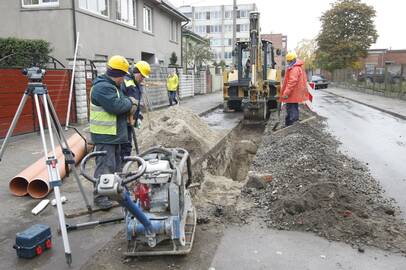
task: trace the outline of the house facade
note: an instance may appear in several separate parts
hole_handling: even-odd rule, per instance
[[[361,60],[364,68],[365,68],[365,73],[370,74],[374,73],[374,72],[379,74],[383,73],[386,68],[391,74],[396,75],[404,74],[404,70],[402,69],[402,65],[405,66],[406,64],[406,50],[399,50],[377,49],[369,49],[366,58]]]
[[[186,17],[179,12],[166,0],[52,0],[1,0],[0,5],[0,21],[3,26],[0,30],[0,37],[13,37],[25,39],[41,39],[49,41],[53,50],[52,55],[66,65],[69,62],[65,59],[73,57],[77,35],[79,34],[79,42],[78,57],[93,60],[106,60],[109,56],[120,54],[132,61],[145,60],[152,64],[168,65],[171,54],[174,51],[181,62],[181,30],[182,22],[188,21]]]

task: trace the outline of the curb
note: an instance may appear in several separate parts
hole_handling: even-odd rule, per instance
[[[356,100],[351,98],[334,93],[330,91],[324,91],[333,95],[349,100],[366,106],[380,111],[384,112],[393,116],[399,118],[403,120],[406,120],[406,116],[401,114],[399,114],[395,112],[384,109],[381,108],[374,105],[373,105]]]
[[[224,104],[220,103],[216,105],[215,106],[205,110],[205,111],[198,113],[199,118],[200,117],[213,111],[223,106],[223,105]]]

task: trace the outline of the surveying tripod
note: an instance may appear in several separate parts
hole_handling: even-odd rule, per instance
[[[62,236],[66,260],[67,264],[71,266],[72,258],[66,227],[60,192],[61,179],[58,167],[58,161],[55,152],[53,129],[57,131],[57,138],[65,158],[65,166],[68,166],[67,172],[71,169],[84,199],[87,208],[90,214],[92,209],[85,194],[84,190],[75,167],[75,163],[72,152],[68,144],[57,115],[55,109],[49,96],[47,87],[42,83],[42,79],[45,72],[37,67],[32,67],[23,70],[23,74],[27,75],[29,81],[28,86],[24,93],[0,150],[0,162],[6,147],[7,143],[13,132],[16,126],[25,104],[30,95],[34,100],[39,124],[39,126],[48,174],[50,187],[54,189],[56,203],[60,228]],[[49,139],[52,154],[48,155],[47,141],[44,129],[44,124],[39,101],[42,96],[42,102],[45,118],[49,133]]]

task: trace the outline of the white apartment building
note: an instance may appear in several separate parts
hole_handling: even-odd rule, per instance
[[[178,10],[191,20],[186,26],[186,28],[210,40],[210,45],[215,55],[214,59],[218,63],[223,59],[228,66],[232,63],[232,52],[233,46],[232,42],[233,36],[233,5],[219,5],[217,6],[181,6]],[[237,40],[249,40],[249,12],[258,10],[255,4],[242,4],[237,6],[236,23],[236,36]]]

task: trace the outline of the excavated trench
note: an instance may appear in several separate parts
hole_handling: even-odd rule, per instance
[[[237,213],[234,211],[227,211],[233,209],[237,205],[237,200],[245,183],[246,178],[252,161],[262,140],[262,135],[266,125],[245,125],[241,122],[230,131],[205,155],[194,163],[193,171],[195,175],[194,179],[199,182],[199,189],[193,192],[195,205],[198,211],[199,218],[205,222],[213,218],[218,218],[230,213]],[[227,217],[232,219],[234,217]]]

